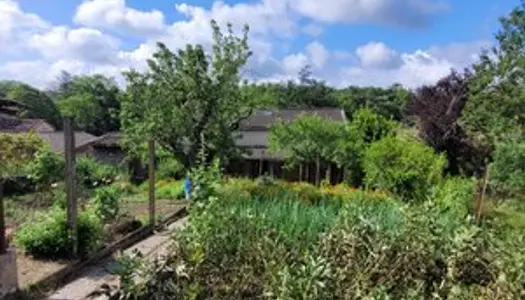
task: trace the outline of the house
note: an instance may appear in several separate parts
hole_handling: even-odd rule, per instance
[[[291,109],[265,110],[257,111],[249,118],[243,122],[240,127],[240,137],[237,142],[237,146],[246,152],[242,159],[230,163],[227,169],[228,173],[241,176],[256,177],[267,174],[293,181],[300,181],[304,180],[313,182],[315,178],[316,167],[313,165],[308,165],[300,166],[295,169],[288,169],[284,168],[284,160],[282,156],[277,153],[271,153],[268,148],[269,129],[275,124],[280,121],[287,123],[292,122],[300,116],[305,115],[319,116],[324,119],[339,122],[347,122],[346,117],[343,110],[335,108],[317,108],[315,109]],[[342,180],[342,172],[334,166],[321,166],[321,174],[324,174],[329,167],[331,171],[331,182],[338,182]]]
[[[19,118],[10,114],[4,113],[0,113],[0,133],[26,133],[33,132],[50,145],[51,150],[57,153],[61,153],[64,151],[65,143],[64,132],[56,131],[56,128],[42,119],[27,119]],[[84,132],[79,131],[75,133],[75,149],[87,143],[99,139],[95,136]]]
[[[293,181],[314,181],[316,169],[315,164],[301,166],[296,169],[290,170],[284,168],[284,158],[277,153],[271,153],[268,148],[269,129],[279,121],[290,122],[302,115],[311,115],[318,116],[324,119],[339,122],[346,122],[346,117],[343,110],[335,108],[318,108],[316,109],[293,109],[263,110],[257,111],[250,117],[240,124],[239,138],[236,143],[239,148],[243,150],[244,154],[242,158],[230,162],[226,170],[227,173],[240,176],[256,177],[267,174]],[[121,166],[126,156],[119,144],[121,137],[120,133],[113,132],[91,140],[87,139],[85,143],[77,144],[77,153],[90,156],[101,162]],[[330,168],[331,182],[338,182],[342,180],[342,172],[333,166],[321,166],[322,175]]]

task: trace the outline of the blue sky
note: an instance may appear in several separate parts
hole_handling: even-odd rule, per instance
[[[0,79],[22,80],[40,87],[49,86],[62,69],[75,74],[90,73],[102,73],[120,80],[122,71],[130,68],[145,69],[145,60],[155,51],[155,41],[162,41],[172,48],[182,47],[187,43],[199,43],[209,48],[211,41],[209,22],[213,18],[222,23],[231,22],[238,27],[247,22],[251,26],[250,40],[254,56],[245,69],[245,78],[260,81],[276,81],[294,78],[298,70],[307,63],[313,67],[314,75],[335,86],[356,85],[386,86],[398,82],[409,87],[433,83],[453,68],[462,68],[473,62],[480,50],[494,43],[493,34],[499,28],[498,17],[507,14],[519,4],[519,0],[333,0],[177,0],[173,1],[159,0],[152,1],[136,0],[0,0],[0,62]]]

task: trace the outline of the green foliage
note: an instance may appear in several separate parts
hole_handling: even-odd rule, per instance
[[[155,183],[156,195],[157,199],[164,199],[177,200],[184,199],[185,195],[184,188],[184,184],[182,180],[178,181],[168,180],[162,180]]]
[[[370,108],[363,108],[355,112],[350,122],[345,129],[344,136],[337,141],[335,160],[339,166],[345,170],[346,181],[356,186],[361,186],[364,175],[362,164],[363,157],[370,144],[387,136],[393,135],[396,128],[396,123],[385,118],[375,113]]]
[[[205,203],[212,200],[216,197],[217,190],[221,177],[221,173],[220,164],[219,160],[214,160],[211,165],[207,165],[204,163],[202,163],[191,171],[190,175],[192,187],[191,188],[191,196],[192,201],[197,202],[201,202]],[[204,161],[203,159],[200,161]]]
[[[66,214],[65,210],[59,209],[53,209],[49,212],[43,213],[39,216],[39,221],[26,224],[19,229],[16,234],[15,240],[26,252],[39,258],[66,258],[70,256],[72,249],[72,240],[69,235]],[[78,228],[79,254],[84,255],[94,250],[99,246],[102,235],[102,222],[94,213],[88,210],[79,213],[77,221]]]
[[[76,176],[79,184],[81,184],[87,187],[94,187],[102,185],[106,185],[112,182],[118,175],[118,170],[112,166],[99,163],[93,159],[88,157],[83,156],[76,159]]]
[[[336,160],[337,142],[341,139],[343,132],[343,125],[339,123],[323,119],[319,116],[303,115],[296,119],[290,123],[278,123],[272,127],[268,138],[271,151],[283,154],[288,165],[292,166],[296,166],[303,163],[313,163],[318,161],[321,163],[331,163]]]
[[[411,92],[399,85],[394,84],[394,85],[388,88],[368,87],[360,87],[352,86],[334,91],[334,96],[337,100],[338,105],[343,108],[348,116],[352,115],[362,108],[367,108],[371,110],[375,113],[387,119],[392,119],[396,121],[403,121],[405,109],[411,98]]]
[[[54,101],[46,93],[35,88],[25,83],[14,81],[0,81],[0,97],[4,97],[15,101],[23,105],[23,109],[17,113],[19,117],[26,118],[43,119],[58,130],[62,127],[62,122],[60,114]]]
[[[439,185],[434,187],[434,192],[432,197],[438,206],[458,214],[458,216],[467,216],[470,207],[472,207],[474,203],[475,187],[477,187],[477,180],[473,178],[449,177],[444,182]]]
[[[18,134],[0,133],[0,177],[12,175],[20,175],[24,165],[33,160],[36,154],[44,148],[44,141],[35,134]]]
[[[413,139],[398,137],[386,137],[370,145],[365,154],[363,164],[366,176],[365,181],[368,187],[387,190],[403,198],[408,201],[425,199],[431,187],[437,184],[441,181],[444,168],[446,164],[446,158],[442,155],[435,155],[433,149]]]
[[[524,256],[520,250],[523,237],[517,231],[502,233],[497,226],[476,227],[461,216],[447,213],[441,206],[428,202],[423,205],[411,206],[396,201],[347,201],[342,209],[328,202],[308,206],[297,199],[268,197],[254,199],[243,195],[208,203],[207,209],[192,215],[186,227],[174,237],[174,246],[168,259],[150,264],[130,259],[126,275],[127,283],[121,295],[125,299],[177,299],[181,298],[202,299],[408,299],[517,299],[525,295]]]
[[[65,176],[65,161],[63,157],[56,153],[55,153],[48,148],[44,148],[36,154],[35,158],[26,165],[26,170],[31,179],[36,183],[39,188],[44,189],[49,189],[51,186],[51,184],[64,180]]]
[[[499,195],[499,197],[504,197],[524,199],[523,195],[525,194],[525,143],[522,138],[510,138],[495,145],[495,150],[493,154],[493,160],[490,180],[491,188],[495,190]]]
[[[156,172],[156,176],[159,180],[168,179],[179,179],[183,177],[185,172],[184,173],[184,168],[179,161],[173,158],[162,158],[158,163]]]
[[[496,36],[497,45],[490,50],[482,54],[480,60],[474,67],[475,72],[469,86],[471,93],[463,114],[464,121],[474,136],[492,146],[499,140],[504,139],[509,133],[518,132],[523,136],[523,126],[525,126],[525,90],[524,86],[525,74],[525,2],[521,1],[519,5],[507,16],[500,19],[501,27]]]
[[[113,220],[118,216],[119,212],[120,200],[121,194],[118,188],[114,186],[110,186],[106,187],[100,188],[95,191],[95,196],[92,203],[93,209],[97,216],[101,219],[106,222]]]
[[[233,31],[232,27],[228,26],[226,35],[222,34],[218,25],[212,21],[214,43],[212,55],[207,55],[201,45],[188,45],[174,53],[162,43],[158,43],[158,50],[148,62],[149,70],[144,75],[134,71],[126,73],[128,88],[121,102],[121,124],[124,135],[124,145],[133,153],[137,152],[137,148],[145,138],[153,138],[165,149],[173,154],[187,170],[196,164],[198,151],[205,146],[212,157],[228,158],[236,152],[233,133],[240,121],[251,114],[249,102],[240,88],[241,77],[240,70],[246,63],[251,54],[248,45],[248,27],[244,28],[242,36],[238,37]],[[202,135],[207,144],[202,143]]]
[[[62,115],[72,116],[78,129],[92,134],[99,135],[110,132],[118,131],[120,126],[119,114],[120,110],[120,104],[119,99],[120,95],[120,91],[115,81],[100,74],[94,75],[71,76],[65,73],[62,77],[57,90],[57,102]]]

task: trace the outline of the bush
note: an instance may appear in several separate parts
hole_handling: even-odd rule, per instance
[[[176,233],[173,250],[165,262],[152,265],[129,264],[134,274],[141,276],[138,282],[130,282],[123,288],[130,299],[148,299],[152,298],[177,299],[186,297],[194,299],[479,299],[521,299],[525,292],[525,256],[521,250],[524,237],[517,232],[505,234],[488,224],[484,228],[480,228],[453,214],[448,214],[433,200],[420,205],[410,205],[396,201],[346,201],[342,208],[329,202],[310,205],[293,198],[262,197],[255,199],[243,196],[208,203],[206,209],[192,215],[184,230]],[[128,279],[134,277],[128,272],[124,272]]]
[[[157,179],[161,180],[170,179],[179,179],[184,177],[185,173],[184,168],[176,159],[170,158],[163,158],[159,163],[156,171],[156,175]]]
[[[455,213],[459,216],[465,217],[474,203],[475,188],[477,183],[475,178],[470,178],[452,177],[446,179],[443,183],[435,187],[432,199],[441,207]]]
[[[517,198],[524,199],[523,195],[525,194],[525,142],[519,139],[515,139],[511,138],[496,145],[493,157],[493,162],[491,170],[491,186],[499,195],[497,196],[504,197]]]
[[[66,213],[64,210],[55,208],[49,212],[41,214],[37,222],[25,224],[16,234],[16,242],[28,253],[39,258],[44,258],[53,259],[70,257],[72,249],[72,241],[68,234],[68,229]],[[78,230],[78,250],[80,255],[85,255],[94,250],[99,246],[103,232],[101,220],[92,212],[88,210],[79,213],[77,222]]]
[[[182,181],[162,180],[157,182],[155,186],[156,190],[156,197],[159,199],[165,199],[172,200],[181,199],[185,198],[184,185]]]
[[[97,215],[100,218],[104,221],[108,221],[113,220],[117,217],[119,212],[120,200],[121,194],[118,188],[114,186],[100,188],[95,191],[95,196],[92,204],[94,211]]]
[[[114,167],[109,165],[101,164],[94,160],[94,159],[82,156],[78,158],[76,162],[76,174],[78,182],[83,185],[87,187],[93,187],[110,184],[118,175],[118,170]]]
[[[35,182],[38,188],[43,189],[49,189],[51,186],[51,184],[61,181],[65,178],[65,161],[63,157],[53,152],[49,148],[44,148],[36,154],[35,159],[30,162],[26,167],[26,170],[31,179]]]
[[[365,180],[368,187],[381,189],[389,191],[399,196],[408,201],[419,200],[425,200],[429,194],[430,189],[441,181],[444,168],[446,164],[446,160],[444,156],[435,154],[433,149],[413,139],[396,137],[387,137],[372,144],[366,152],[364,160]]]

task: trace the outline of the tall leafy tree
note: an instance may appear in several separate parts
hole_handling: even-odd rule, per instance
[[[15,81],[0,81],[0,98],[3,98],[17,102],[22,105],[17,111],[17,115],[22,118],[31,118],[44,119],[50,124],[59,129],[62,126],[60,113],[52,99],[45,93],[36,88],[24,83]]]
[[[337,106],[335,99],[332,95],[333,88],[327,86],[325,82],[313,78],[310,66],[306,65],[299,71],[297,79],[298,83],[294,81],[288,81],[279,85],[279,92],[277,96],[277,106],[284,108],[301,108],[324,107],[332,107]]]
[[[169,151],[187,168],[192,168],[196,162],[198,152],[203,148],[214,157],[227,158],[236,153],[234,132],[238,129],[240,122],[251,114],[251,105],[240,87],[241,81],[240,70],[251,55],[248,43],[248,26],[244,28],[242,36],[235,35],[231,25],[227,25],[227,35],[223,34],[216,22],[211,21],[214,43],[211,55],[207,55],[205,49],[200,45],[188,45],[174,53],[162,43],[158,43],[158,50],[148,62],[149,68],[148,72],[142,74],[135,71],[125,73],[128,83],[127,91],[121,102],[121,123],[125,138],[125,143],[132,152],[138,143],[147,138],[153,138],[164,148]]]
[[[525,1],[521,1],[519,5],[507,16],[500,19],[501,28],[496,35],[497,45],[482,54],[479,63],[474,65],[474,75],[470,83],[471,96],[465,108],[463,118],[469,130],[475,138],[484,140],[491,146],[510,134],[523,136],[523,129],[525,125]]]
[[[338,142],[341,138],[343,133],[343,124],[323,119],[317,116],[304,115],[289,123],[280,122],[271,127],[269,138],[270,150],[277,153],[281,153],[284,157],[286,162],[289,166],[298,166],[302,164],[310,164],[314,163],[317,165],[316,176],[316,182],[319,183],[320,176],[319,171],[320,164],[331,164],[336,162],[337,148]]]
[[[102,75],[93,75],[71,76],[66,73],[61,77],[59,85],[55,92],[57,98],[58,106],[63,114],[74,117],[77,128],[95,135],[101,135],[105,133],[119,130],[120,126],[119,114],[120,108],[120,90],[115,81]]]
[[[388,88],[370,87],[363,87],[351,86],[334,91],[333,96],[336,100],[339,106],[343,108],[348,116],[351,116],[361,108],[369,108],[374,112],[384,117],[398,121],[403,121],[405,118],[405,114],[406,106],[410,100],[411,92],[400,85],[395,84]]]
[[[470,72],[467,70],[463,74],[455,71],[440,80],[434,85],[421,87],[416,90],[409,105],[407,110],[409,114],[418,118],[418,122],[419,135],[432,147],[438,152],[445,152],[448,160],[448,171],[454,174],[464,173],[469,174],[479,174],[483,166],[483,161],[488,153],[483,147],[475,145],[468,137],[460,120],[464,108],[468,101]]]

